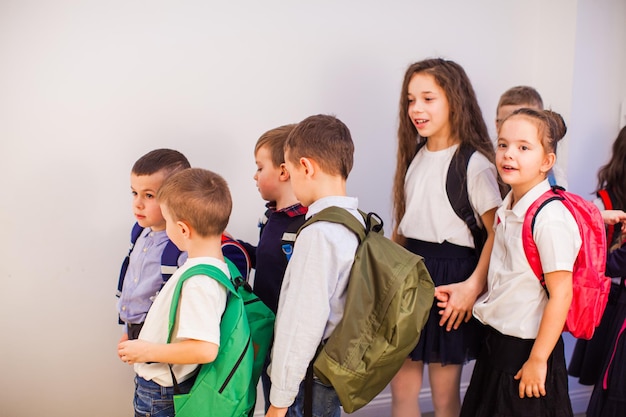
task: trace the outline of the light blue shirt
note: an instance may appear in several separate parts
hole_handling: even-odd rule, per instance
[[[169,240],[165,230],[155,232],[146,227],[141,233],[130,255],[129,265],[125,276],[122,292],[118,302],[118,312],[121,320],[126,323],[138,324],[144,322],[147,313],[163,284],[163,279],[161,271],[161,256]],[[184,252],[178,260],[180,266],[188,256]]]

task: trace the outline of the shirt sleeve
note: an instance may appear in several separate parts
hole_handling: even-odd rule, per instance
[[[213,343],[219,346],[220,342],[220,325],[221,317],[225,309],[226,301],[226,290],[223,286],[213,279],[205,276],[196,276],[188,279],[183,285],[180,300],[178,326],[175,331],[176,339],[180,340],[189,339],[199,340]]]
[[[495,166],[483,155],[476,150],[470,159],[468,166],[468,193],[470,198],[470,202],[475,211],[480,215],[500,205],[502,200],[497,180],[497,174]]]
[[[533,233],[533,237],[537,245],[542,267],[544,273],[549,273],[557,271],[573,271],[573,265],[581,246],[582,241],[578,227],[574,218],[567,208],[557,200],[548,204],[539,211],[536,218]]]

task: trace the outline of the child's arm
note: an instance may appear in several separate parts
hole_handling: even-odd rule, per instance
[[[624,225],[626,225],[626,212],[619,210],[604,210],[600,212],[606,225],[613,225],[620,222]]]
[[[218,345],[210,342],[192,339],[189,339],[174,343],[162,344],[154,343],[138,339],[123,341],[118,346],[118,354],[123,361],[129,364],[151,362],[156,362],[174,364],[200,364],[209,363],[215,360],[218,352]]]
[[[454,284],[444,285],[440,286],[435,289],[435,296],[438,301],[437,306],[444,309],[440,311],[441,317],[439,325],[443,326],[447,323],[446,330],[458,329],[461,323],[469,321],[472,316],[472,309],[476,300],[485,289],[487,281],[487,275],[491,253],[495,237],[495,232],[493,228],[494,218],[495,220],[496,207],[482,214],[481,218],[487,231],[487,238],[483,248],[477,265],[474,271],[465,281]]]
[[[545,275],[546,287],[550,295],[542,316],[537,337],[533,345],[529,358],[515,376],[515,380],[520,380],[519,389],[519,398],[546,396],[545,383],[547,372],[547,362],[562,332],[572,298],[572,273],[568,271],[556,271]]]

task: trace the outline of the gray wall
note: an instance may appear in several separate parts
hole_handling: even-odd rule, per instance
[[[390,192],[395,160],[397,108],[403,71],[412,62],[435,55],[452,59],[463,65],[472,80],[491,132],[498,96],[511,85],[528,84],[538,87],[547,105],[563,114],[571,129],[561,149],[559,163],[569,169],[571,189],[585,194],[592,190],[597,168],[604,162],[618,130],[620,102],[626,97],[625,6],[623,0],[577,1],[566,0],[510,2],[479,0],[473,2],[400,0],[393,2],[356,1],[303,3],[272,0],[264,2],[150,1],[45,1],[0,2],[0,174],[2,234],[0,241],[0,328],[4,336],[0,349],[0,407],[4,416],[59,415],[131,415],[132,370],[117,359],[115,347],[122,331],[116,323],[114,291],[121,259],[125,254],[132,217],[130,209],[129,170],[141,154],[158,147],[174,147],[186,154],[194,165],[218,171],[229,181],[235,205],[228,231],[250,241],[256,241],[256,222],[264,207],[254,184],[253,144],[262,132],[316,113],[334,113],[350,127],[356,144],[356,164],[348,183],[349,193],[358,196],[363,208],[379,212],[390,225]],[[389,392],[385,392],[360,415],[385,415],[389,407]],[[583,404],[589,392],[573,384],[571,394]],[[422,398],[424,409],[429,409],[427,385]]]

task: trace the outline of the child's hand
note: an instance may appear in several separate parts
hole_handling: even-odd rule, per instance
[[[519,389],[519,394],[520,398],[529,397],[534,397],[538,398],[546,395],[545,387],[545,383],[547,372],[547,362],[531,358],[529,358],[514,377],[515,380],[520,380]]]
[[[476,297],[475,292],[465,283],[461,283],[444,285],[435,288],[435,296],[438,307],[442,309],[438,312],[442,316],[438,325],[443,326],[447,324],[446,331],[451,331],[454,327],[455,331],[459,327],[461,323],[469,321],[472,316],[472,310]]]
[[[150,360],[148,356],[150,347],[151,347],[152,343],[138,339],[134,340],[127,340],[119,343],[118,348],[118,355],[122,361],[128,364],[140,363],[145,362],[149,362]]]
[[[605,224],[609,225],[613,225],[620,222],[626,226],[626,212],[619,210],[602,210],[601,213]]]
[[[123,342],[128,340],[128,334],[124,332],[120,339],[118,343],[118,355],[120,358],[121,361],[122,359],[119,353],[119,344],[121,344]]]

